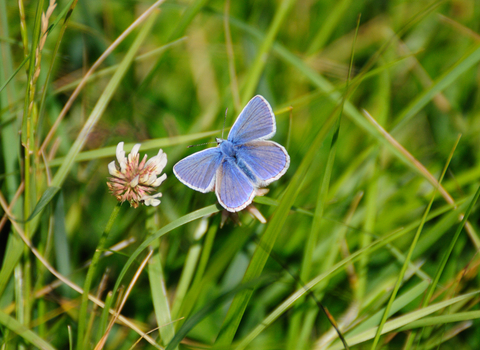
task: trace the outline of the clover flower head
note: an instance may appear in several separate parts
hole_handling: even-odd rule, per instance
[[[117,146],[116,151],[116,156],[118,164],[114,161],[108,164],[108,169],[111,176],[108,179],[107,185],[111,193],[121,202],[128,201],[132,207],[137,208],[140,202],[148,206],[156,206],[160,204],[161,193],[150,194],[167,178],[166,174],[159,176],[163,170],[167,162],[167,155],[160,149],[157,155],[151,158],[147,162],[147,155],[139,162],[140,157],[138,152],[141,145],[137,143],[126,158],[124,148],[124,142],[120,142]]]

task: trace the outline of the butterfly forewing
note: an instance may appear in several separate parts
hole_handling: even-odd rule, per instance
[[[252,201],[255,195],[255,191],[254,186],[242,170],[238,168],[235,162],[234,162],[229,159],[225,159],[217,170],[215,190],[218,199],[221,205],[229,211],[236,212],[246,208]]]
[[[219,148],[210,148],[191,155],[178,162],[173,169],[175,175],[181,182],[195,190],[205,193],[211,191],[214,187],[216,172],[224,157],[223,153],[221,152]]]
[[[257,139],[266,139],[270,138],[274,135],[276,130],[275,117],[269,104],[262,96],[258,95],[250,100],[240,114],[232,127],[228,136],[228,140],[236,144],[240,144]]]
[[[236,147],[236,157],[240,165],[244,164],[247,168],[246,172],[252,174],[254,178],[255,185],[261,187],[265,186],[278,179],[287,171],[290,163],[290,158],[284,147],[272,141],[258,140],[245,143]]]

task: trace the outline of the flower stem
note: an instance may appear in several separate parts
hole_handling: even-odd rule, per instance
[[[77,345],[76,349],[79,350],[83,349],[88,340],[85,336],[85,327],[87,318],[88,298],[91,285],[97,269],[99,260],[105,247],[108,236],[122,205],[118,202],[111,214],[107,224],[100,239],[88,270],[84,285],[81,305],[78,323]]]

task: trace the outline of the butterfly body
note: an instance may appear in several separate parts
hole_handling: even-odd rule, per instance
[[[217,144],[224,156],[228,158],[232,158],[236,159],[236,155],[235,144],[227,140],[216,138]]]
[[[285,173],[289,166],[290,158],[284,147],[272,141],[266,140],[275,134],[276,128],[274,115],[268,102],[261,96],[257,95],[252,99],[243,110],[232,127],[226,140],[217,138],[217,147],[204,150],[193,154],[178,162],[173,169],[175,174],[180,181],[192,189],[205,193],[214,190],[221,205],[229,211],[236,212],[244,209],[251,203],[257,192],[257,188],[264,187],[278,179]]]

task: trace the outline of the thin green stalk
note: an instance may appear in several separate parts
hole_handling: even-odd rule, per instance
[[[55,350],[55,348],[49,343],[40,337],[35,333],[20,323],[19,321],[0,310],[0,323],[3,327],[2,328],[11,330],[14,333],[21,337],[34,346],[40,349],[51,350]],[[2,329],[2,333],[7,333]],[[4,348],[1,349],[6,349],[6,347]],[[2,339],[5,340],[5,338]]]
[[[168,298],[164,271],[161,260],[161,256],[159,250],[159,240],[155,240],[151,246],[154,250],[154,254],[148,263],[148,274],[153,304],[161,339],[161,344],[165,347],[171,340],[175,334],[174,324],[172,323],[171,310]]]
[[[324,141],[326,136],[333,126],[337,118],[335,118],[337,110],[326,121],[316,136],[286,190],[272,219],[269,223],[262,237],[263,245],[258,245],[251,260],[248,268],[244,275],[242,283],[247,283],[252,280],[259,277],[269,256],[274,243],[286,220],[288,213],[292,207],[294,202],[301,190],[301,184],[316,154],[318,149]],[[247,291],[243,291],[236,295],[227,313],[214,348],[224,348],[230,346],[244,313],[248,303],[253,293],[253,289]]]
[[[111,291],[107,293],[105,300],[105,304],[99,319],[99,323],[97,329],[96,337],[95,339],[95,343],[98,343],[107,329],[108,322],[108,318],[110,314],[110,310],[112,307],[113,300],[112,296],[112,292]]]
[[[312,55],[323,48],[326,43],[337,26],[343,15],[348,8],[352,0],[341,0],[337,1],[332,11],[328,12],[325,21],[323,21],[320,29],[318,30],[307,51],[308,56]]]
[[[149,247],[152,242],[157,239],[177,228],[187,223],[211,214],[218,212],[217,205],[211,205],[206,207],[185,215],[170,223],[164,226],[144,240],[136,250],[132,253],[127,261],[124,265],[118,277],[114,287],[112,291],[114,297],[127,271],[132,264],[139,255],[142,252]]]
[[[22,40],[24,55],[25,58],[27,58],[29,54],[28,49],[28,33],[25,14],[25,9],[24,5],[23,0],[19,0],[18,2],[18,6],[20,21],[20,31]]]
[[[378,344],[382,331],[390,312],[391,307],[402,284],[405,273],[411,260],[412,255],[426,220],[429,212],[434,200],[438,190],[438,187],[436,187],[434,192],[422,218],[421,224],[419,225],[408,253],[399,275],[395,286],[388,303],[386,307],[381,321],[377,329],[373,343],[371,347],[372,350],[375,350]],[[447,170],[456,148],[460,139],[459,135],[440,177],[438,183],[440,185]]]
[[[53,69],[55,61],[57,57],[60,46],[62,40],[67,27],[68,22],[75,7],[78,1],[79,0],[73,0],[69,7],[64,20],[59,34],[57,40],[52,56],[49,68],[44,82],[42,95],[40,100],[39,107],[38,127],[41,128],[44,114],[45,110],[45,103],[48,90],[48,86]],[[37,140],[37,148],[39,141],[41,140]]]
[[[470,214],[480,195],[480,186],[476,192],[465,213],[461,222],[458,226],[452,239],[438,267],[433,280],[422,303],[422,308],[426,307],[429,303],[438,284],[440,278],[443,272],[452,252],[459,237],[467,221]],[[409,339],[405,349],[410,349],[416,335],[416,332],[413,332]],[[418,341],[420,341],[423,333],[424,328],[422,328]]]
[[[5,90],[0,95],[0,122],[3,124],[0,126],[3,161],[4,170],[6,174],[11,174],[18,170],[18,160],[20,156],[18,147],[11,147],[11,145],[19,143],[18,131],[14,123],[9,122],[9,110],[12,114],[15,120],[18,115],[13,113],[12,101],[18,100],[15,81],[13,81],[9,84],[5,85]],[[15,75],[13,59],[11,45],[3,42],[0,46],[1,63],[0,72],[0,81],[7,81],[7,77],[11,77]],[[9,28],[9,18],[7,12],[6,0],[0,0],[0,35],[6,37],[10,37]],[[7,176],[5,179],[6,195],[9,202],[11,201],[18,187],[19,179],[17,176]],[[22,207],[22,201],[14,209],[13,213],[18,214],[18,208]],[[9,241],[17,240],[14,235],[10,235]],[[3,293],[2,282],[0,279],[0,295]]]
[[[229,14],[230,10],[230,0],[226,0],[224,10],[224,19],[225,43],[227,53],[228,57],[228,62],[230,82],[230,88],[235,109],[238,113],[241,109],[240,94],[239,96],[238,83],[236,73],[235,63],[235,59],[230,28]]]
[[[245,105],[246,103],[253,95],[260,79],[262,73],[267,62],[268,55],[274,43],[276,37],[281,26],[295,1],[296,0],[283,0],[277,10],[266,35],[249,70],[248,76],[246,79],[246,84],[242,98],[241,105]]]
[[[87,319],[88,297],[93,280],[97,272],[98,264],[101,256],[105,249],[107,240],[121,207],[121,203],[117,203],[112,212],[105,228],[99,241],[87,273],[84,285],[78,322],[77,343],[76,349],[81,350],[88,344],[89,340],[84,337]]]
[[[169,41],[176,40],[183,36],[188,26],[192,21],[201,9],[206,5],[209,0],[194,0],[190,6],[183,13],[181,18],[172,32],[169,36]],[[138,88],[138,93],[143,93],[150,84],[157,72],[160,67],[163,60],[163,54],[157,60],[151,69]]]
[[[146,20],[145,24],[124,57],[115,73],[112,77],[96,104],[89,117],[84,124],[80,132],[75,141],[70,148],[60,167],[53,178],[49,188],[47,188],[38,202],[34,212],[30,218],[31,222],[32,231],[37,227],[39,216],[35,217],[35,215],[39,214],[52,198],[62,185],[75,162],[75,158],[82,148],[86,141],[88,136],[102,115],[117,89],[121,81],[134,58],[136,53],[152,27],[157,14],[156,9],[164,0],[157,0],[155,4],[148,9],[132,23],[115,42],[115,46],[119,44],[133,29]],[[19,249],[12,249],[7,252],[9,264],[5,264],[0,272],[0,292],[2,291],[11,275],[13,268],[17,263],[23,252],[23,245],[18,244]],[[113,49],[111,45],[109,53]],[[25,218],[29,217],[25,214]]]
[[[312,289],[327,278],[332,278],[343,270],[349,264],[356,262],[365,254],[371,254],[393,241],[402,237],[420,225],[421,224],[417,221],[401,229],[393,232],[383,237],[378,239],[367,246],[356,251],[348,257],[337,263],[328,270],[318,275],[313,279],[305,284],[304,286],[293,293],[283,302],[278,306],[266,317],[260,322],[258,326],[245,337],[235,349],[244,349],[266,328],[292,307],[297,300],[305,295]],[[450,210],[452,211],[446,215],[455,221],[459,213],[465,209],[468,203],[464,202],[453,210],[450,205],[446,205],[434,215],[429,216],[429,220],[434,218]]]
[[[1,79],[0,81],[5,81],[5,82],[0,88],[0,93],[2,92],[13,79],[27,62],[29,61],[30,57],[31,56],[28,56],[24,58],[24,59],[13,73],[8,79]],[[10,123],[5,119],[1,119],[3,120],[1,121],[7,125]],[[8,103],[4,103],[7,105],[8,105]]]
[[[23,171],[24,181],[24,220],[28,217],[32,210],[36,195],[35,176],[35,167],[32,158],[34,143],[35,126],[33,121],[36,110],[34,101],[36,78],[36,66],[41,64],[34,59],[31,59],[28,66],[28,78],[26,86],[23,121],[22,122],[22,145],[24,148],[24,167]],[[24,246],[24,252],[25,262],[23,276],[25,282],[24,291],[24,311],[23,321],[26,326],[30,323],[31,304],[30,296],[31,280],[31,269],[30,256],[28,248]],[[43,4],[43,0],[39,0],[37,6],[33,34],[32,46],[30,52],[35,53],[38,49],[41,30],[41,19]],[[25,235],[30,239],[33,233],[30,222],[26,222],[24,226]]]
[[[344,94],[342,100],[341,107],[335,124],[334,129],[324,173],[321,180],[321,184],[319,188],[315,210],[310,232],[304,248],[304,253],[302,261],[300,276],[300,280],[305,281],[309,278],[312,265],[313,255],[314,249],[316,248],[326,201],[329,192],[330,182],[332,172],[336,154],[337,144],[340,128],[341,119],[343,112],[343,107],[351,92],[349,89],[349,84],[353,65],[355,45],[360,24],[360,15],[357,21],[355,35],[352,44],[349,68]],[[327,258],[324,270],[329,268],[333,263],[336,256],[337,249],[330,250],[331,261]],[[294,348],[297,336],[293,333],[293,337],[290,337],[290,348]],[[340,338],[343,335],[339,334]],[[340,238],[337,242],[339,244]],[[300,317],[297,322],[302,318]],[[337,247],[336,243],[334,246]]]
[[[202,250],[201,240],[208,229],[209,218],[202,218],[199,222],[196,230],[194,234],[194,243],[190,246],[178,285],[174,302],[172,308],[172,314],[175,318],[179,316],[179,312],[189,287],[192,281],[196,268],[197,270],[200,255]]]
[[[161,339],[161,345],[166,346],[175,335],[175,327],[172,322],[170,302],[167,293],[166,283],[164,270],[162,264],[161,250],[160,249],[161,237],[151,243],[150,248],[154,252],[148,263],[148,269],[147,269],[154,310]],[[157,231],[159,228],[159,217],[156,208],[148,208],[147,213],[148,217],[146,223],[147,232],[151,233]]]

